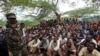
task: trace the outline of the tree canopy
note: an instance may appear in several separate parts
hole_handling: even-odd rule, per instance
[[[55,4],[53,2],[49,2],[49,0],[12,0],[6,1],[8,0],[1,0],[5,3],[1,4],[3,5],[3,11],[7,13],[8,13],[13,9],[16,7],[19,7],[23,9],[23,10],[27,8],[33,9],[32,10],[33,13],[31,15],[30,13],[30,15],[25,15],[28,16],[33,17],[38,20],[40,20],[45,17],[47,17],[51,12],[56,11],[57,7],[56,6],[58,2],[58,0],[57,1]],[[36,13],[34,13],[34,10],[36,10]],[[33,14],[37,14],[35,16],[33,15],[32,15]]]
[[[86,8],[82,8],[70,11],[63,13],[66,14],[67,14],[71,17],[77,17],[82,16],[88,14],[94,13],[95,12],[95,8],[91,7],[84,7]]]
[[[64,13],[63,15],[67,14],[71,17],[77,17],[87,15],[87,14],[98,13],[99,10],[100,12],[100,0],[83,0],[85,3],[86,4],[88,5],[83,8],[81,8],[69,11]]]
[[[3,9],[4,12],[8,13],[9,12],[16,7],[19,7],[23,9],[24,10],[28,8],[32,9],[32,13],[28,15],[24,16],[27,17],[29,17],[27,16],[32,17],[40,21],[41,20],[43,19],[41,18],[48,17],[48,15],[52,13],[53,11],[56,15],[57,16],[59,17],[59,14],[57,12],[58,8],[57,7],[58,2],[60,1],[64,2],[65,0],[4,0],[0,0],[0,1],[4,1],[3,2],[1,5]],[[94,12],[97,11],[98,11],[98,9],[100,6],[99,7],[100,4],[97,2],[100,0],[83,0],[85,3],[86,1],[87,7],[74,10],[66,12],[63,14],[67,14],[73,17],[76,17],[81,16],[85,14],[89,14]],[[76,4],[74,2],[70,3],[74,6],[76,6],[72,4]],[[91,3],[87,3],[90,1],[91,1]],[[32,14],[37,14],[35,16]],[[70,0],[66,0],[67,1],[67,2]],[[36,11],[35,13],[33,12]]]

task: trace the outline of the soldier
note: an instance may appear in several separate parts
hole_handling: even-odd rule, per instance
[[[8,13],[7,15],[6,13],[7,21],[6,28],[11,28],[12,23],[13,24],[17,24],[16,15],[13,13]]]
[[[6,13],[7,21],[5,35],[5,37],[7,41],[8,45],[8,49],[10,53],[11,51],[12,55],[13,56],[19,56],[23,47],[23,45],[21,37],[20,31],[17,27],[17,22],[16,17],[14,13],[8,13],[7,15]]]

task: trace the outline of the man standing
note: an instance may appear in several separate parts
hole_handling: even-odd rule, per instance
[[[10,53],[12,53],[13,56],[19,56],[21,52],[23,45],[21,37],[20,30],[18,29],[16,17],[14,13],[8,13],[7,15],[6,13],[7,21],[5,35],[5,37],[7,41],[8,45],[8,49]]]
[[[25,24],[24,23],[20,23],[20,30],[22,34],[22,39],[24,43],[25,45],[26,43],[26,38],[27,40],[26,35],[26,31]]]

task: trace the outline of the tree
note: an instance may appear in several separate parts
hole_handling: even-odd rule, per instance
[[[77,17],[82,16],[93,13],[98,13],[99,10],[100,12],[99,7],[100,9],[100,0],[82,0],[88,5],[84,8],[81,8],[74,10],[66,12],[63,14],[67,14],[71,17]]]
[[[1,4],[5,7],[3,7],[3,11],[7,13],[9,12],[16,7],[19,7],[23,9],[23,10],[27,8],[33,9],[32,10],[33,13],[31,14],[29,15],[25,15],[28,16],[30,16],[36,18],[38,20],[40,20],[45,17],[49,15],[48,14],[52,12],[52,11],[56,11],[57,8],[55,4],[50,4],[52,3],[48,2],[49,0],[48,1],[44,0],[8,0],[10,1],[4,0],[6,1],[2,0],[4,3],[5,4]],[[34,11],[35,10],[38,12],[34,13]],[[37,16],[32,15],[32,14],[37,14],[35,15]]]
[[[88,6],[94,7],[96,9],[94,10],[98,12],[100,7],[100,0],[83,0],[87,5]]]
[[[23,8],[24,11],[25,7],[28,7],[28,8],[33,8],[33,12],[36,8],[39,8],[37,9],[37,12],[40,17],[40,14],[48,15],[49,14],[49,12],[52,12],[53,11],[53,12],[56,12],[55,14],[59,12],[56,11],[58,10],[57,6],[59,2],[63,2],[64,3],[66,0],[10,0],[8,1],[8,0],[0,0],[0,1],[3,1],[5,3],[3,4],[5,7],[2,9],[8,13],[10,11],[15,8],[14,7],[17,7],[20,6],[21,8]],[[44,14],[44,12],[46,13]],[[43,15],[42,16],[43,17]],[[68,1],[68,0],[67,1]],[[32,15],[31,16],[32,16]],[[34,16],[33,16],[34,17]]]
[[[96,9],[92,7],[84,7],[86,8],[82,8],[70,11],[63,13],[66,14],[67,14],[71,17],[75,17],[76,18],[80,16],[85,16],[83,15],[94,13]]]

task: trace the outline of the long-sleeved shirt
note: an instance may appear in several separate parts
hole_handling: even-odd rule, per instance
[[[57,42],[54,42],[53,40],[50,42],[49,49],[52,49],[56,51],[60,48],[60,41],[58,39]]]
[[[47,49],[49,45],[49,43],[48,39],[44,40],[45,41],[42,40],[40,45],[39,48],[42,48]]]
[[[38,47],[40,45],[41,41],[38,39],[36,43],[35,40],[30,41],[28,44],[28,46],[34,47]]]

